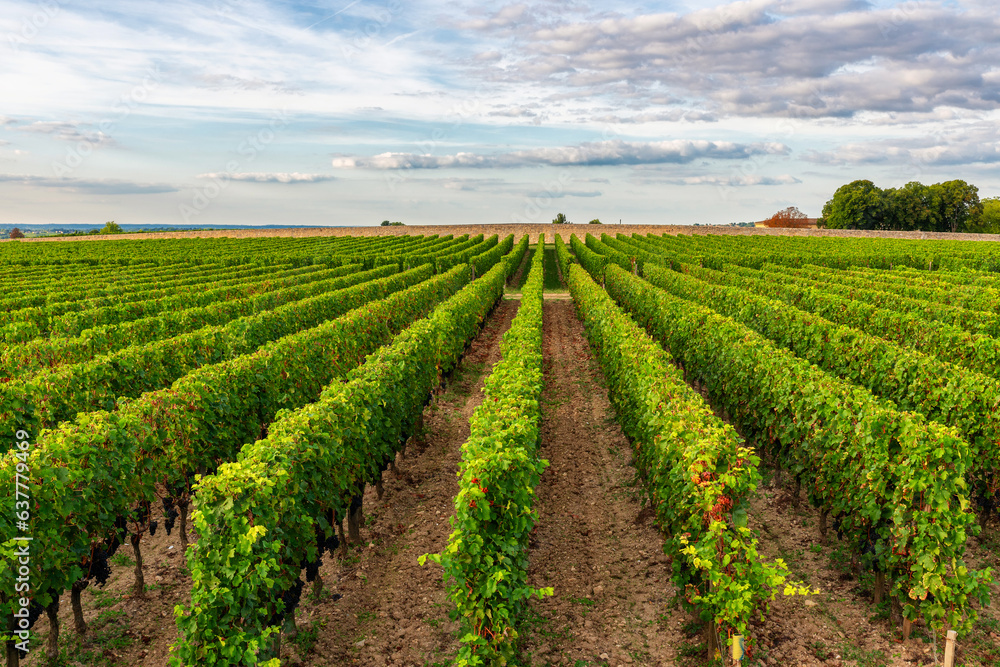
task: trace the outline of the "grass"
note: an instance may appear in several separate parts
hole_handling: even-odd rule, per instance
[[[963,650],[967,659],[972,658],[982,665],[1000,665],[1000,643],[990,633],[1000,635],[1000,621],[994,619],[981,617],[969,635],[963,642]],[[976,664],[967,661],[967,664]],[[924,641],[929,642],[930,638]],[[939,642],[939,647],[943,645]]]
[[[128,626],[129,618],[127,612],[118,610],[105,610],[89,625],[89,642],[85,645],[79,636],[70,629],[64,629],[60,634],[60,647],[59,658],[52,665],[67,665],[93,667],[115,667],[126,664],[116,656],[117,652],[132,646],[137,638]],[[40,637],[38,645],[44,645],[45,641]]]
[[[119,551],[107,561],[113,565],[121,567],[134,567],[135,563],[134,560],[127,555]]]
[[[844,661],[855,661],[858,667],[881,667],[887,665],[887,658],[881,650],[875,650],[867,651],[859,647],[854,644],[845,642],[841,645],[841,649],[840,653]]]
[[[95,588],[92,586],[86,590],[90,590],[94,598],[94,606],[99,609],[110,607],[118,603],[121,599],[114,596],[108,591]]]
[[[319,619],[311,622],[308,628],[300,628],[293,642],[299,648],[299,655],[302,656],[309,654],[313,649],[318,639],[319,631],[326,627],[327,621],[324,619]]]
[[[815,641],[809,645],[809,647],[814,657],[821,661],[825,661],[829,659],[834,655],[832,651],[830,651],[822,641]]]

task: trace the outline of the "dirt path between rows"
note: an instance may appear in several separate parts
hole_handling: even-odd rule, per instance
[[[849,553],[831,528],[825,541],[818,535],[819,512],[802,497],[796,508],[790,486],[779,487],[772,481],[761,486],[751,502],[750,525],[760,536],[760,552],[764,559],[784,558],[795,577],[820,590],[820,594],[806,598],[777,596],[762,622],[754,622],[752,633],[758,643],[757,659],[764,665],[903,667],[935,664],[933,638],[921,620],[915,623],[910,640],[902,643],[899,628],[889,622],[888,603],[875,606],[872,600],[872,575],[864,572],[859,579],[851,566]],[[959,643],[955,664],[967,667],[997,667],[1000,663],[1000,616],[994,602],[992,606],[979,610],[980,620],[970,635]],[[967,565],[975,568],[1000,566],[1000,532],[996,525],[986,526],[979,538],[971,537],[967,544]],[[938,664],[943,660],[944,642],[939,639],[936,646]],[[993,599],[997,601],[1000,588],[995,582],[992,592]]]
[[[538,522],[532,540],[529,580],[533,586],[554,586],[555,596],[531,603],[524,634],[523,659],[524,665],[672,665],[681,640],[680,625],[687,618],[667,603],[674,593],[661,536],[653,524],[650,511],[643,511],[635,488],[630,445],[619,430],[598,363],[593,359],[571,301],[547,300],[544,305],[544,378],[541,456],[550,462],[537,489]]]
[[[416,559],[424,553],[441,552],[449,535],[462,445],[469,436],[469,418],[481,402],[483,381],[500,357],[499,342],[518,309],[518,302],[504,300],[496,309],[444,389],[424,411],[424,434],[409,443],[404,457],[397,457],[397,472],[387,471],[384,476],[384,495],[380,501],[371,487],[364,497],[366,520],[361,532],[365,545],[352,548],[348,559],[327,561],[320,572],[328,584],[324,600],[302,604],[299,629],[313,629],[318,639],[307,652],[296,646],[296,656],[285,664],[349,666],[426,665],[443,662],[457,650],[457,624],[447,618],[452,607],[442,580],[440,567],[431,563],[421,568]]]

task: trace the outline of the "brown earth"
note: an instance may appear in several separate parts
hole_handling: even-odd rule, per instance
[[[863,238],[1000,241],[1000,235],[926,232],[902,232],[855,230],[799,229],[733,227],[726,225],[708,225],[704,226],[680,225],[607,224],[603,225],[570,224],[556,225],[549,223],[501,224],[419,225],[399,227],[380,226],[223,230],[188,231],[70,237],[51,237],[22,239],[21,242],[75,242],[101,240],[179,238],[246,238],[279,237],[416,235],[476,235],[481,233],[487,236],[513,234],[516,241],[527,233],[532,243],[537,242],[538,234],[545,234],[551,243],[553,233],[558,233],[566,241],[572,233],[582,238],[587,234],[667,234],[770,235],[816,236],[833,236]]]
[[[872,576],[863,572],[859,578],[851,566],[850,558],[831,527],[825,541],[819,535],[819,512],[802,498],[796,508],[791,487],[781,488],[773,479],[758,491],[751,504],[750,526],[759,533],[761,556],[767,559],[782,558],[787,563],[794,577],[821,591],[819,595],[786,597],[778,594],[763,622],[754,623],[754,635],[760,642],[759,658],[767,665],[884,665],[899,667],[934,664],[934,637],[921,621],[915,623],[909,640],[903,643],[900,629],[889,622],[887,604],[873,605]],[[981,619],[969,637],[958,643],[955,664],[967,667],[997,667],[1000,663],[1000,614],[995,601],[1000,599],[1000,585],[992,585],[993,605],[979,611]],[[1000,567],[1000,528],[994,523],[985,528],[979,537],[968,540],[966,562],[971,568]],[[943,661],[944,641],[937,637],[937,660]]]
[[[537,489],[538,520],[531,543],[530,583],[536,587],[554,586],[555,596],[532,601],[523,652],[525,665],[574,665],[672,664],[681,642],[680,625],[688,618],[667,604],[675,592],[666,558],[662,552],[663,540],[642,503],[634,483],[635,469],[629,466],[631,448],[617,424],[598,363],[593,359],[572,302],[559,299],[545,301],[543,315],[544,377],[541,456],[550,462]]]

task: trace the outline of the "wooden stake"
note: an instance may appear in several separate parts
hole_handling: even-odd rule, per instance
[[[957,632],[953,630],[949,630],[947,634],[944,659],[944,667],[954,667]]]
[[[911,632],[912,626],[912,622],[908,619],[904,619],[902,627],[902,638],[904,642],[909,640]]]

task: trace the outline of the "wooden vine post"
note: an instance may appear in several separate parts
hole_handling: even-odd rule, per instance
[[[947,633],[944,660],[944,667],[954,667],[957,631],[953,630],[949,630]]]

